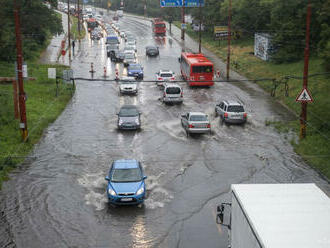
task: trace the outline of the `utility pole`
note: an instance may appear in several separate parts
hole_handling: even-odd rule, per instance
[[[199,0],[199,53],[201,53],[201,42],[202,44],[201,37],[201,33],[202,17],[202,11],[201,4],[201,0]]]
[[[308,76],[309,56],[309,49],[310,31],[310,27],[311,7],[310,0],[308,0],[307,10],[306,23],[306,33],[304,55],[304,64],[303,85],[303,89],[307,89],[308,80]],[[306,132],[307,112],[307,102],[303,102],[300,104],[302,104],[300,120],[301,127],[300,128],[300,138],[302,139],[306,137]]]
[[[80,23],[81,19],[80,6],[80,0],[78,0],[78,4],[77,2],[78,8],[78,26],[79,40],[79,44],[80,42],[81,32],[81,28],[80,24],[82,23]]]
[[[25,142],[27,140],[28,136],[27,122],[26,113],[26,109],[25,102],[26,98],[24,90],[23,81],[23,73],[22,66],[23,62],[22,49],[22,45],[20,29],[19,10],[19,9],[16,3],[16,0],[14,0],[14,5],[15,27],[16,39],[17,61],[17,76],[19,92],[19,99],[20,121],[20,127],[23,141]]]
[[[145,0],[144,3],[144,16],[146,19],[147,15],[147,1]]]
[[[228,17],[228,39],[227,37],[228,43],[227,57],[227,61],[226,76],[227,80],[229,80],[230,68],[230,54],[231,48],[230,50],[231,40],[231,0],[229,0]]]
[[[182,0],[182,7],[181,11],[182,19],[182,24],[186,23],[185,22],[185,6],[184,8],[185,4],[185,0]],[[182,26],[181,24],[181,39],[184,40],[185,40],[185,31],[183,27]]]
[[[71,36],[70,31],[70,0],[67,1],[68,5],[68,46],[69,50],[68,48],[69,52],[69,64],[71,64],[71,39],[70,34]]]

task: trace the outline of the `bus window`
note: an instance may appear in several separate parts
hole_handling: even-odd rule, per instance
[[[195,73],[211,73],[212,71],[212,66],[193,66],[192,68],[192,72]]]

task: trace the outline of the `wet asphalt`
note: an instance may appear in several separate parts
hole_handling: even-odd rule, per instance
[[[272,127],[264,125],[267,120],[292,120],[293,115],[253,84],[246,82],[239,84],[220,82],[209,88],[190,88],[184,83],[180,83],[184,91],[184,101],[182,105],[165,105],[160,101],[161,91],[153,82],[140,82],[138,96],[119,96],[117,82],[77,80],[75,95],[60,117],[46,130],[42,139],[26,161],[11,176],[12,180],[5,183],[0,195],[0,247],[228,247],[227,231],[215,223],[216,207],[218,203],[230,200],[230,185],[234,183],[315,183],[329,194],[330,185],[306,165],[289,144],[295,138],[295,134],[279,134]],[[173,35],[159,39],[152,36],[150,21],[141,19],[125,16],[119,20],[120,30],[128,30],[137,36],[138,61],[144,66],[145,80],[153,80],[158,69],[170,69],[180,75],[178,59],[182,48],[194,50],[197,44],[187,38],[183,45],[176,35],[179,31],[173,27]],[[112,161],[120,158],[133,158],[142,161],[147,177],[147,197],[143,206],[112,207],[107,204],[105,177]],[[117,67],[121,76],[126,74],[122,64],[114,64],[107,58],[104,40],[92,41],[88,38],[77,45],[72,65],[75,77],[90,79],[90,64],[94,62],[94,79],[102,79],[106,67],[107,79],[113,79]],[[223,125],[214,114],[214,106],[220,99],[239,100],[244,103],[248,114],[248,122],[244,125]],[[187,136],[180,125],[180,115],[188,111],[202,111],[208,113],[212,127],[212,134]],[[142,130],[123,132],[117,130],[117,112],[122,104],[136,104],[142,112]],[[146,58],[145,45],[154,44],[159,46],[160,54],[159,58]],[[213,61],[218,65],[221,61]]]

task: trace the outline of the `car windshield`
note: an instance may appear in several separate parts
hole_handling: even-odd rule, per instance
[[[131,70],[141,70],[141,67],[138,65],[130,65],[129,68]]]
[[[127,107],[124,107],[123,109],[122,107],[119,113],[119,116],[124,117],[133,117],[138,115],[139,113],[136,108],[132,107],[131,108]]]
[[[126,55],[125,53],[125,58],[128,59],[134,59],[134,55],[129,53],[127,53]]]
[[[125,81],[121,81],[121,84],[136,84],[136,82],[132,80],[129,80]],[[134,80],[135,80],[135,79],[134,78]]]
[[[207,117],[204,115],[194,115],[190,116],[190,121],[207,121]]]
[[[174,76],[170,73],[161,73],[160,76],[163,77],[171,77]]]
[[[238,105],[234,105],[232,106],[228,106],[228,107],[227,111],[230,112],[244,112],[244,110],[243,106]]]
[[[166,89],[166,93],[169,94],[180,94],[181,91],[179,87],[169,87]]]
[[[141,171],[137,168],[132,168],[130,169],[114,169],[111,179],[112,182],[135,182],[140,181],[142,180]]]
[[[212,70],[212,66],[192,66],[192,72],[195,73],[210,73],[214,70]]]

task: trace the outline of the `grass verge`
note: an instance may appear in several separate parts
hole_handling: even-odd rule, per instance
[[[56,98],[56,86],[55,79],[48,79],[48,73],[47,68],[52,67],[57,69],[57,75],[62,75],[62,70],[67,67],[60,65],[43,65],[31,62],[28,62],[29,76],[37,78],[35,81],[24,81],[24,89],[28,97],[26,104],[27,120],[29,135],[28,141],[22,144],[21,134],[19,128],[19,121],[14,118],[13,91],[13,87],[11,83],[5,84],[0,84],[0,104],[1,108],[0,113],[0,189],[3,181],[8,179],[8,172],[14,168],[18,164],[22,162],[42,136],[44,130],[50,124],[56,120],[72,97],[72,86],[61,82],[58,89],[58,95]],[[0,62],[0,76],[14,76],[14,65]]]
[[[78,18],[73,16],[70,16],[71,20],[72,20],[71,35],[73,39],[79,40],[84,38],[86,34],[85,29],[81,23],[80,28],[80,34],[79,36],[78,25]]]
[[[308,87],[314,99],[314,103],[308,104],[308,110],[307,137],[297,142],[293,141],[292,143],[295,150],[306,162],[330,180],[330,100],[328,96],[330,89],[330,77],[326,75],[317,75],[309,78]],[[262,78],[273,78],[280,81],[286,76],[302,77],[303,73],[303,59],[297,62],[291,63],[276,64],[271,62],[265,62],[254,56],[254,41],[252,37],[231,41],[231,68],[236,71],[245,76],[251,80]],[[301,109],[301,104],[295,102],[296,97],[300,92],[302,88],[302,79],[295,79],[291,78],[287,81],[288,87],[287,92],[284,84],[279,84],[275,91],[275,99],[284,104],[296,114],[297,120],[290,123],[277,123],[273,125],[281,132],[287,132],[292,129],[299,136],[299,117]],[[202,45],[209,50],[225,61],[227,56],[227,41],[218,41],[214,40],[211,33],[207,32],[203,32],[202,37]],[[321,59],[315,56],[311,56],[309,64],[309,75],[325,73],[321,65]],[[270,80],[268,81],[257,81],[256,83],[266,91],[271,92],[274,88],[274,83]],[[194,32],[188,24],[186,32],[193,39],[198,40],[198,32]],[[174,22],[175,25],[180,28],[180,22]]]

